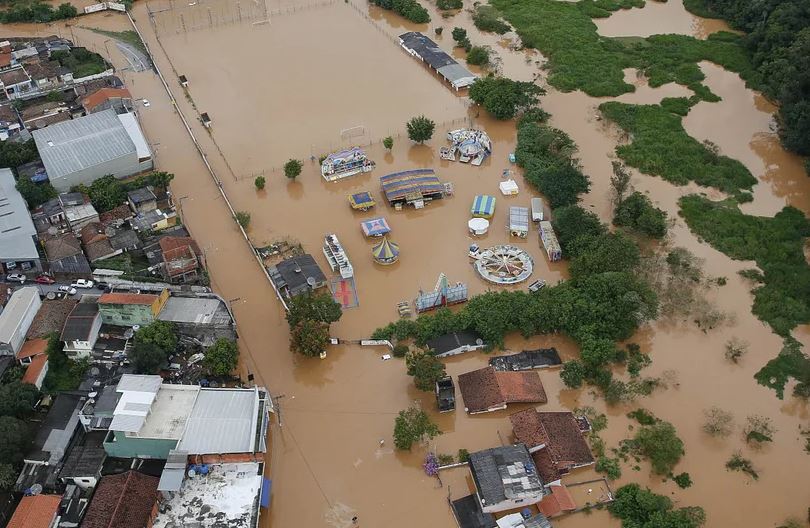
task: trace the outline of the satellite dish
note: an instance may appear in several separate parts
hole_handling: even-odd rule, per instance
[[[484,344],[483,340],[481,338],[477,338],[476,341],[476,345],[478,345],[480,346]]]
[[[195,469],[192,468],[188,470],[187,474],[190,478],[194,478],[196,476],[196,472]]]
[[[46,295],[46,299],[50,300],[54,300],[56,297],[56,293],[54,292],[48,292]]]
[[[133,325],[132,327],[132,331],[135,332],[136,332],[140,329],[140,325]]]
[[[306,280],[307,284],[311,287],[314,287],[316,283],[316,279],[313,277],[308,277]]]
[[[29,488],[28,493],[30,495],[38,495],[42,493],[43,489],[42,485],[38,483],[36,483]]]
[[[94,391],[88,394],[88,397],[92,399],[96,398],[98,396],[98,392]]]

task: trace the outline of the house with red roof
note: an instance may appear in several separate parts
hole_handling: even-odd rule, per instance
[[[103,476],[98,484],[80,528],[143,528],[151,525],[152,521],[157,513],[158,489],[159,478],[147,475],[136,471],[131,470],[121,474]]]
[[[112,108],[119,114],[131,111],[133,107],[131,94],[127,88],[104,87],[84,97],[81,102],[82,106],[87,114],[98,112]]]
[[[23,497],[6,527],[9,528],[51,528],[55,526],[57,521],[57,515],[61,499],[59,495],[36,495]]]
[[[529,371],[516,372],[506,371],[497,371],[490,366],[459,375],[458,384],[464,403],[466,411],[470,414],[474,414],[505,409],[509,403],[547,403],[547,397],[538,373]]]
[[[37,387],[37,389],[41,389],[43,383],[48,371],[48,357],[44,354],[34,356],[31,362],[28,366],[21,380],[22,382],[31,384]]]
[[[30,365],[34,357],[40,355],[44,355],[46,352],[48,344],[48,339],[39,338],[37,339],[30,339],[25,341],[21,349],[16,353],[16,358],[20,365]]]

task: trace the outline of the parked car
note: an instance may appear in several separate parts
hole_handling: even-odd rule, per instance
[[[88,289],[93,287],[95,283],[91,280],[82,279],[78,279],[73,283],[71,285],[72,287],[77,288]]]
[[[60,285],[58,289],[60,292],[64,292],[70,295],[75,295],[78,291],[74,288],[69,286],[63,285],[61,287]]]
[[[25,275],[16,273],[14,273],[6,275],[6,280],[10,282],[17,282],[24,283],[27,279]]]
[[[47,284],[45,285],[54,284],[56,281],[52,277],[46,274],[42,274],[38,276],[37,276],[35,280],[36,283],[41,284]]]

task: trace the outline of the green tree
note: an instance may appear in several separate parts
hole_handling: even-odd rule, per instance
[[[613,173],[611,177],[611,188],[613,192],[613,203],[614,207],[618,207],[622,202],[627,192],[630,188],[631,174],[624,164],[618,161],[612,161],[612,169]]]
[[[306,320],[324,323],[328,325],[339,320],[342,315],[341,305],[335,301],[331,295],[327,293],[309,293],[296,296],[291,299],[288,304],[289,309],[286,315],[287,321],[291,329],[295,327],[301,322]]]
[[[29,429],[25,421],[9,416],[0,416],[0,460],[7,464],[16,465],[22,462],[25,450],[31,442],[29,435]]]
[[[290,349],[307,357],[316,357],[326,350],[329,343],[329,326],[325,323],[318,321],[304,319],[297,323],[291,332],[290,343]]]
[[[394,142],[392,137],[390,136],[389,136],[383,139],[383,145],[387,150],[391,150],[393,146]]]
[[[239,211],[235,213],[235,218],[238,223],[243,229],[247,229],[249,225],[251,220],[251,216],[249,212],[243,211]]]
[[[652,238],[663,238],[667,232],[667,216],[664,211],[652,205],[648,197],[639,192],[635,192],[622,200],[615,210],[613,221],[614,225],[627,227]]]
[[[301,161],[296,159],[289,159],[284,165],[284,172],[286,177],[292,180],[294,180],[301,174],[303,165]]]
[[[454,27],[451,34],[454,41],[460,44],[468,40],[466,29],[459,27]]]
[[[666,496],[655,494],[647,488],[642,488],[636,483],[620,487],[615,494],[615,500],[609,507],[610,514],[622,520],[623,528],[699,528],[705,521],[705,514],[700,507],[685,507],[677,509],[673,509],[672,501]]]
[[[477,104],[482,106],[497,119],[505,120],[513,118],[518,114],[537,105],[539,96],[545,93],[543,89],[532,82],[513,81],[509,78],[490,76],[477,79],[469,89],[469,96]]]
[[[406,354],[405,361],[408,375],[413,376],[415,385],[420,390],[430,392],[435,389],[435,383],[440,379],[445,376],[445,365],[436,356],[420,351],[414,351]]]
[[[18,476],[18,472],[13,465],[6,463],[0,463],[0,490],[7,491],[11,489],[15,484]]]
[[[0,415],[5,415],[23,418],[31,414],[39,397],[39,391],[34,385],[17,381],[0,386]]]
[[[16,184],[16,188],[27,202],[29,208],[33,209],[41,205],[51,199],[57,197],[57,192],[53,187],[50,182],[36,183],[25,177],[20,177]]]
[[[238,350],[236,342],[228,339],[220,338],[211,346],[205,351],[204,365],[214,376],[224,376],[228,375],[236,368],[238,359]]]
[[[168,359],[168,355],[166,351],[153,343],[136,341],[135,345],[129,353],[129,359],[138,374],[157,374],[166,364]]]
[[[468,64],[480,66],[484,66],[489,64],[489,51],[486,47],[482,46],[472,46],[468,52],[467,59]]]
[[[578,388],[582,386],[585,374],[585,366],[579,361],[575,360],[571,360],[564,363],[560,373],[560,377],[564,384],[569,388]]]
[[[394,435],[394,441],[396,449],[405,450],[410,450],[413,443],[418,442],[425,438],[430,439],[442,434],[437,425],[433,423],[424,411],[415,407],[412,407],[406,410],[400,411],[395,420]]]
[[[156,345],[168,354],[172,354],[176,351],[178,342],[178,332],[175,323],[167,321],[157,320],[142,327],[135,333],[134,338],[135,343],[150,343]]]
[[[257,190],[262,190],[264,189],[266,184],[266,180],[264,176],[257,176],[254,181],[255,186]]]
[[[107,175],[96,180],[89,186],[88,193],[93,205],[99,213],[109,211],[127,202],[127,195],[126,186],[112,175]]]
[[[421,143],[432,138],[435,127],[435,123],[423,115],[412,118],[406,125],[409,139]]]
[[[683,443],[677,434],[673,425],[667,422],[660,421],[652,425],[643,426],[637,431],[634,440],[641,454],[649,459],[654,473],[667,476],[685,453]]]
[[[0,167],[8,167],[15,168],[27,163],[41,159],[38,152],[34,139],[22,143],[7,141],[0,142]]]
[[[571,275],[576,278],[580,278],[590,275],[607,272],[623,272],[632,270],[640,263],[640,252],[637,245],[627,237],[619,233],[610,233],[597,237],[580,237],[571,245],[569,252],[572,258],[570,269]]]
[[[578,205],[570,205],[557,208],[554,212],[553,226],[564,255],[568,254],[575,241],[582,237],[596,237],[604,234],[608,231],[606,227],[595,213],[586,210]]]

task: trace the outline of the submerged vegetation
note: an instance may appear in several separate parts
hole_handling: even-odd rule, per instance
[[[499,34],[504,34],[508,32],[512,29],[508,24],[501,20],[501,15],[494,7],[487,5],[480,5],[475,8],[472,16],[474,24],[480,31],[493,32]]]
[[[76,7],[69,3],[63,3],[55,8],[50,4],[39,0],[13,0],[9,2],[3,2],[3,8],[0,12],[0,23],[20,23],[25,22],[44,23],[77,17],[78,13]]]
[[[657,527],[697,528],[705,523],[705,513],[701,507],[683,507],[675,509],[671,499],[665,496],[656,494],[646,488],[642,488],[637,484],[628,484],[617,489],[614,502],[609,506],[610,513],[615,517],[621,519],[623,528],[650,528]]]
[[[621,200],[614,212],[613,224],[617,226],[626,227],[636,232],[652,238],[662,239],[667,233],[667,217],[665,212],[653,205],[648,197],[639,192],[635,192]]]
[[[793,396],[810,399],[810,359],[801,351],[801,344],[792,337],[787,337],[782,349],[777,357],[771,360],[759,371],[755,374],[755,378],[759,384],[766,386],[776,391],[777,395],[781,400],[784,396],[784,389],[791,377],[798,381],[793,390]]]
[[[763,272],[764,283],[754,289],[753,314],[769,324],[779,334],[785,336],[797,325],[810,322],[810,270],[805,259],[803,248],[804,239],[810,235],[810,222],[801,211],[792,207],[786,207],[772,218],[744,215],[732,201],[714,202],[699,196],[691,195],[680,199],[681,212],[691,230],[731,258],[738,260],[754,260]]]
[[[534,83],[516,81],[503,77],[490,76],[477,79],[469,89],[469,95],[473,102],[483,107],[496,118],[502,120],[515,118],[515,116],[536,106],[540,95],[544,95],[545,91]],[[477,46],[469,49],[469,54],[472,55]],[[462,38],[466,39],[466,35]]]
[[[427,10],[415,0],[370,0],[376,5],[384,9],[393,11],[410,21],[416,23],[426,23],[430,22],[430,16]]]
[[[616,102],[605,102],[598,107],[606,117],[632,135],[631,143],[617,147],[616,152],[628,165],[635,167],[645,173],[659,176],[676,185],[684,185],[692,181],[704,186],[711,186],[743,199],[741,190],[750,190],[756,180],[744,165],[738,161],[721,155],[688,135],[682,125],[682,118],[659,105],[632,105]]]

